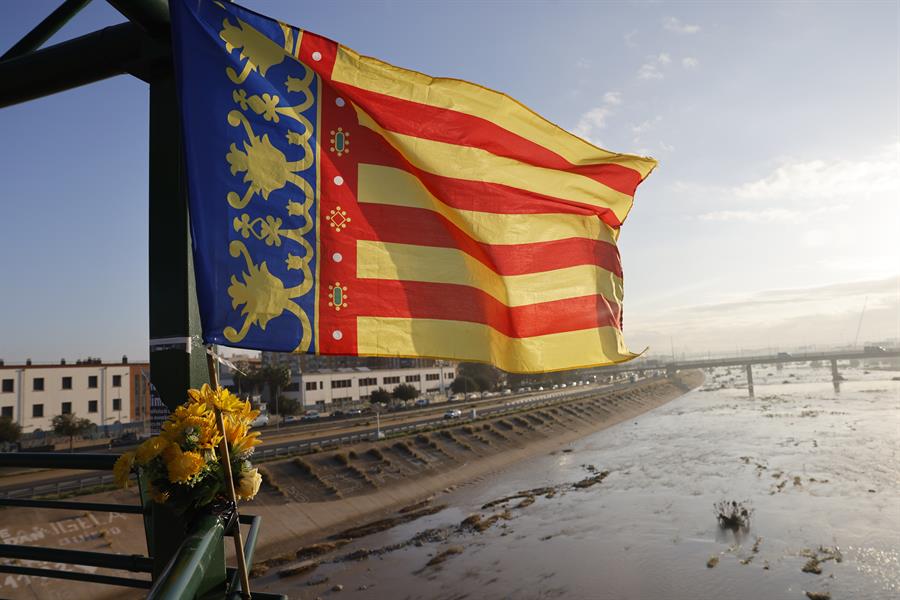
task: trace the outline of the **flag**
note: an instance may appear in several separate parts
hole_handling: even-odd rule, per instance
[[[173,44],[186,159],[195,275],[205,342],[252,349],[336,355],[424,357],[486,362],[511,372],[539,372],[608,364],[631,359],[622,337],[622,271],[616,241],[638,185],[656,165],[653,159],[605,151],[559,128],[504,94],[464,81],[431,77],[367,57],[328,39],[260,15],[229,2],[178,0],[172,2]]]

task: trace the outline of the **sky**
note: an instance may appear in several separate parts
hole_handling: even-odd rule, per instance
[[[245,6],[341,42],[362,53],[433,75],[466,79],[508,93],[552,121],[610,150],[654,156],[660,165],[640,188],[619,240],[625,275],[625,335],[631,349],[656,354],[735,353],[749,349],[861,344],[900,336],[900,2],[350,2],[244,1]],[[147,193],[148,87],[138,79],[122,76],[0,111],[0,174],[2,178],[0,355],[7,363],[90,356],[147,358]],[[0,49],[5,51],[59,3],[38,0],[11,4],[0,22]],[[50,41],[62,41],[124,20],[109,4],[95,0]]]

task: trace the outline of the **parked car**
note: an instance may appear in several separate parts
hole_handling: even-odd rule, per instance
[[[346,416],[346,415],[345,411],[339,409],[331,412],[330,416],[333,417],[338,418]]]
[[[864,352],[871,353],[885,353],[886,351],[885,347],[880,346],[876,346],[872,345],[874,346],[865,346],[864,348]]]
[[[363,410],[358,408],[354,409],[350,409],[346,412],[347,416],[359,416],[363,414]]]
[[[415,401],[415,406],[420,407],[425,407],[429,406],[429,400],[427,399],[419,399]]]
[[[462,414],[460,410],[453,409],[448,411],[444,413],[443,418],[446,419],[454,419],[459,418],[463,415]]]
[[[266,427],[269,423],[269,417],[268,413],[261,412],[251,424],[251,428],[262,427]]]
[[[301,416],[300,420],[305,421],[318,420],[321,416],[318,411],[308,411]]]

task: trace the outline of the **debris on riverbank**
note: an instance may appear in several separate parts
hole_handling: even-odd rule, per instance
[[[749,505],[748,501],[739,502],[735,501],[720,500],[714,504],[714,512],[721,528],[735,531],[748,529],[750,524],[750,520],[753,510]]]

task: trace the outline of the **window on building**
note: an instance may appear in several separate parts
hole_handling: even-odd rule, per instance
[[[5,406],[7,407],[2,407],[2,409],[0,409],[0,417],[3,417],[11,419],[13,418],[13,407],[11,406]]]
[[[98,412],[98,401],[96,400],[89,400],[88,403],[88,412],[90,413],[94,413]]]
[[[44,378],[40,377],[42,378],[34,378],[33,381],[33,391],[44,391]]]
[[[399,384],[400,382],[400,377],[398,376],[395,376],[391,377],[384,377],[383,380],[383,384]]]
[[[43,404],[33,404],[32,407],[32,418],[39,418],[44,416],[44,408]]]
[[[438,373],[428,373],[430,374],[426,374],[426,381],[432,381],[439,380],[440,378],[440,374]]]
[[[352,384],[352,380],[348,379],[342,380],[331,380],[331,389],[344,388],[349,388]]]
[[[413,382],[419,382],[421,378],[419,374],[415,374],[417,375],[407,375],[404,380],[408,383]]]
[[[319,383],[319,388],[320,390],[324,389],[324,383],[325,382],[321,381]]]
[[[452,379],[454,378],[454,374],[451,372],[447,373],[445,373],[445,379]]]
[[[94,375],[92,375],[88,377],[88,387],[91,388],[97,388],[98,386],[98,376]]]
[[[120,411],[122,408],[122,402],[120,398],[114,398],[112,401],[112,410],[115,411]]]
[[[359,385],[362,386],[370,386],[377,385],[377,378],[375,377],[370,377],[368,378],[361,378],[359,381]]]
[[[2,379],[2,393],[12,393],[14,390],[14,379]]]
[[[61,385],[63,390],[71,390],[72,388],[72,377],[70,376],[65,376],[67,377],[62,377],[62,381]]]
[[[318,382],[310,381],[312,382],[306,382],[305,385],[305,390],[308,391],[314,391],[318,389]]]
[[[72,412],[72,402],[63,402],[61,406],[61,414],[71,414]]]
[[[121,375],[113,375],[112,378],[112,386],[115,387],[121,387],[122,381],[122,379]]]

